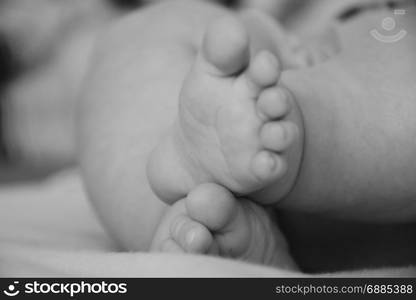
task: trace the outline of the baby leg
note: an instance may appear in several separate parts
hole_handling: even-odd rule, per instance
[[[126,249],[144,251],[148,249],[155,230],[166,206],[156,197],[149,186],[146,174],[146,165],[150,153],[171,125],[175,117],[180,89],[184,78],[192,63],[201,34],[209,22],[228,12],[217,7],[198,1],[168,1],[162,4],[151,6],[122,19],[109,28],[97,44],[84,86],[79,107],[78,138],[79,159],[88,196],[96,209],[97,213],[112,236]]]

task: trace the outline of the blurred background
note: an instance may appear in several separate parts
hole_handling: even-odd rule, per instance
[[[124,14],[162,0],[0,0],[0,148],[0,180],[5,181],[35,178],[72,164],[76,162],[74,135],[74,115],[77,98],[95,38],[110,23]],[[210,0],[235,10],[247,8],[259,9],[275,17],[288,29],[304,36],[319,32],[339,9],[352,1],[336,0]]]

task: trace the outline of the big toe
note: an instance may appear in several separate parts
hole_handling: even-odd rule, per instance
[[[229,191],[221,186],[209,183],[207,184],[203,184],[198,187],[189,193],[186,199],[186,205],[187,211],[191,218],[205,225],[210,231],[218,231],[225,227],[229,222],[235,212],[235,208],[237,205],[237,201]]]
[[[242,23],[234,17],[223,17],[210,25],[205,34],[204,38],[202,55],[209,68],[218,75],[227,76],[237,73],[246,67],[249,61],[249,39],[248,34]]]
[[[172,223],[170,229],[170,233],[173,241],[177,243],[184,252],[191,253],[204,253],[208,252],[211,248],[213,241],[212,235],[208,229],[200,223],[195,221],[186,215],[179,215]]]
[[[243,206],[247,200],[239,199],[237,200],[229,191],[222,187],[214,184],[206,184],[201,186],[188,195],[186,206],[190,217],[196,220],[205,226],[213,233],[219,253],[225,256],[236,257],[247,251],[250,241],[250,235],[251,231],[250,227],[251,223]]]

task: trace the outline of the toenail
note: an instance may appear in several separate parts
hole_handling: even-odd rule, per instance
[[[193,228],[194,229],[189,230],[187,234],[186,235],[186,242],[188,246],[191,246],[193,243],[197,234],[197,229]]]
[[[176,218],[178,219],[174,220],[171,229],[172,227],[172,231],[171,232],[173,236],[179,236],[180,234],[181,229],[182,229],[184,224],[184,220],[181,218]]]

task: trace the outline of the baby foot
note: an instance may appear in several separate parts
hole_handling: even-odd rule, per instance
[[[302,122],[300,113],[290,92],[278,83],[280,74],[279,63],[275,56],[267,51],[260,51],[250,59],[250,45],[247,33],[240,21],[231,18],[225,18],[213,24],[207,31],[200,51],[192,69],[185,80],[182,89],[179,102],[178,117],[170,135],[165,138],[152,154],[148,167],[149,181],[159,197],[168,202],[172,202],[184,197],[197,185],[208,182],[218,183],[239,194],[247,194],[273,185],[274,199],[280,200],[293,186],[299,167],[302,149]]]
[[[271,266],[277,266],[287,269],[296,269],[296,265],[290,255],[285,238],[278,228],[272,216],[261,207],[248,200],[234,198],[230,192],[223,188],[214,184],[205,184],[198,187],[189,194],[187,198],[175,203],[160,225],[152,244],[152,251],[203,254],[217,255]]]

